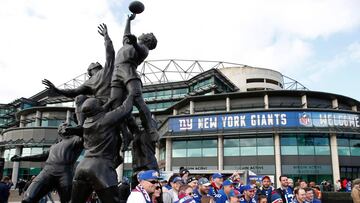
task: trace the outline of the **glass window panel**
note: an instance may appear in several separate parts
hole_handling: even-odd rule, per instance
[[[224,139],[224,147],[239,147],[239,139]]]
[[[329,144],[329,138],[325,137],[321,138],[319,137],[315,137],[314,140],[314,145],[317,146],[328,146]]]
[[[245,147],[256,146],[256,138],[241,138],[240,141],[240,146]]]
[[[360,148],[358,147],[351,147],[351,156],[360,156]]]
[[[262,138],[257,138],[257,146],[273,146],[274,144],[273,139],[272,137],[268,138],[264,138],[266,137]]]
[[[318,155],[330,155],[330,147],[328,146],[316,146],[315,149],[315,154]]]
[[[240,150],[240,155],[243,156],[255,156],[257,153],[256,147],[241,147]]]
[[[267,146],[265,147],[258,147],[257,150],[258,155],[274,155],[274,147],[272,146]]]
[[[353,147],[360,147],[360,139],[350,139],[350,146]]]
[[[313,137],[311,137],[307,135],[299,135],[297,139],[297,144],[300,146],[312,146],[314,145],[314,141]]]
[[[281,146],[281,155],[298,155],[298,151],[297,147],[291,146]]]
[[[31,155],[31,148],[23,148],[22,151],[22,156],[27,156]]]
[[[203,148],[202,151],[202,157],[216,157],[217,155],[217,148]]]
[[[315,151],[314,153],[314,146],[298,146],[299,154],[300,155],[314,155]]]
[[[338,146],[349,146],[349,139],[344,138],[340,138],[340,140],[338,137],[337,142]]]
[[[205,148],[217,148],[217,140],[203,140],[202,143],[202,147]]]
[[[187,148],[186,145],[186,141],[173,141],[173,143],[172,148],[175,149],[186,149]]]
[[[186,157],[186,149],[173,149],[172,151],[172,155],[174,158],[185,157]]]
[[[240,148],[238,147],[228,147],[224,148],[224,156],[240,156]]]
[[[297,145],[297,141],[296,137],[281,137],[281,145],[284,146],[295,146]]]
[[[187,157],[201,157],[202,154],[201,149],[202,148],[197,148],[199,149],[188,149],[187,152]]]
[[[187,148],[190,149],[200,149],[202,145],[201,145],[202,143],[201,142],[203,141],[199,140],[190,140],[188,141],[187,142]]]
[[[350,156],[350,148],[348,147],[338,147],[338,155],[341,156]]]
[[[41,153],[43,153],[43,148],[32,148],[31,151],[31,155],[43,154]]]

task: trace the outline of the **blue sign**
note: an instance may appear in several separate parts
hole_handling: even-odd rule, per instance
[[[296,127],[331,127],[354,128],[360,128],[359,118],[359,114],[351,113],[324,112],[306,111],[290,111],[282,112],[264,112],[242,113],[221,114],[213,115],[189,116],[169,118],[169,128],[172,132],[195,131],[203,131],[226,130],[259,128]]]

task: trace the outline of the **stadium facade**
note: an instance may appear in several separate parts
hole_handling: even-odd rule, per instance
[[[344,177],[352,179],[360,176],[360,130],[359,115],[360,102],[349,97],[325,92],[311,91],[296,81],[273,70],[220,62],[169,60],[147,61],[139,69],[139,73],[144,83],[143,96],[157,122],[161,138],[156,154],[161,170],[177,172],[181,166],[188,168],[192,173],[199,174],[213,173],[218,171],[226,173],[250,171],[257,175],[270,175],[276,179],[282,174],[294,178],[299,178],[320,183],[323,179],[334,181]],[[57,125],[63,121],[72,122],[74,108],[65,106],[74,102],[70,99],[50,94],[45,90],[28,99],[23,98],[12,103],[1,106],[2,117],[9,119],[3,122],[3,128],[0,145],[1,154],[5,161],[3,175],[12,175],[13,181],[37,174],[44,164],[27,162],[13,163],[8,160],[14,155],[28,155],[41,153],[57,140]],[[131,151],[123,153],[125,163],[117,169],[120,175],[131,176]],[[64,88],[72,88],[82,83],[81,77],[64,84]],[[137,108],[133,112],[138,119]]]

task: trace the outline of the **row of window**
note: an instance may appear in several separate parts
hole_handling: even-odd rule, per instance
[[[46,120],[42,120],[40,124],[41,127],[58,127],[61,123],[65,122],[65,120],[55,119],[48,119]],[[25,127],[36,127],[36,122],[37,121],[33,120],[32,121],[25,123]],[[74,121],[71,121],[71,125],[73,126],[77,126],[76,125]]]
[[[188,88],[182,88],[180,89],[164,90],[160,91],[150,92],[144,92],[143,95],[145,101],[164,99],[181,98],[188,94]]]
[[[266,78],[250,78],[246,80],[246,83],[265,83],[263,82],[267,83],[277,85],[281,87],[283,87],[282,83],[279,82],[275,80]]]

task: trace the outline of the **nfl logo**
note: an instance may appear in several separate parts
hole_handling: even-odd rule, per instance
[[[311,124],[311,122],[310,115],[304,112],[305,113],[303,113],[299,115],[299,120],[300,124],[306,126],[310,126]]]

